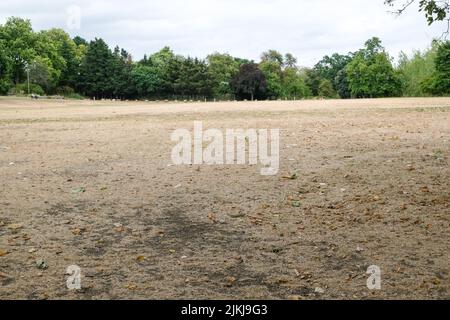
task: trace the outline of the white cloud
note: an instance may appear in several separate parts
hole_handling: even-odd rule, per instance
[[[73,0],[69,1],[45,0],[37,1],[25,0],[2,0],[0,4],[0,23],[4,22],[8,16],[18,16],[31,19],[36,30],[58,27],[65,29],[73,36],[78,34],[88,39],[101,36],[112,46],[118,45],[127,49],[137,58],[141,58],[145,53],[152,53],[167,45],[171,46],[177,53],[202,57],[214,51],[227,52],[236,56],[258,60],[261,51],[271,48],[284,52],[290,52],[297,56],[301,64],[311,66],[324,55],[336,52],[344,53],[358,49],[370,37],[379,36],[392,55],[396,57],[401,50],[408,52],[414,49],[422,49],[429,45],[433,37],[441,36],[443,25],[428,27],[422,13],[413,8],[403,16],[398,18],[388,13],[383,0],[237,0],[166,0],[162,1],[120,0]],[[82,9],[81,30],[67,30],[67,8],[72,5],[77,5]]]

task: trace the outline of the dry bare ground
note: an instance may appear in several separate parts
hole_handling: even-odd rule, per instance
[[[0,98],[0,299],[142,299],[221,298],[270,299],[397,299],[450,299],[450,168],[450,98],[281,102],[177,103],[44,101]],[[171,166],[171,132],[178,128],[192,129],[194,120],[202,120],[205,128],[281,128],[281,166],[279,176],[260,176],[258,166]],[[76,264],[82,268],[82,291],[69,291],[66,286],[66,268]],[[382,290],[368,291],[366,270],[371,265],[378,265],[382,272]],[[298,179],[284,179],[296,172]]]

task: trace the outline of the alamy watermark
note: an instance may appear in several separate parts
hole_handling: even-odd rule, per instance
[[[261,175],[275,175],[279,173],[280,147],[280,129],[226,129],[224,132],[218,129],[209,129],[203,132],[203,123],[200,121],[195,121],[193,133],[187,129],[177,129],[171,135],[172,142],[177,142],[172,151],[172,162],[176,165],[246,165],[255,165],[260,164],[262,167],[260,171]]]
[[[81,20],[82,12],[81,7],[80,7],[76,5],[72,5],[67,8],[66,12],[67,16],[67,22],[66,20],[67,28],[70,30],[80,30],[81,28]]]
[[[381,270],[379,266],[373,265],[367,269],[367,274],[371,275],[370,276],[367,280],[367,286],[369,290],[381,290]]]
[[[69,290],[80,290],[81,288],[81,268],[76,265],[72,265],[67,268],[66,273],[69,276],[66,281],[66,285]]]

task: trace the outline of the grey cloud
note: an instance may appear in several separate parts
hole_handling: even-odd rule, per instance
[[[284,52],[290,52],[297,56],[302,65],[311,66],[324,55],[336,52],[346,53],[360,48],[367,38],[378,35],[393,56],[397,56],[401,49],[409,53],[414,49],[422,49],[429,45],[433,37],[439,36],[444,26],[439,25],[428,27],[423,16],[414,7],[404,16],[397,18],[387,12],[388,8],[383,5],[383,0],[261,0],[166,0],[162,1],[120,0],[74,0],[70,1],[42,0],[38,2],[29,0],[2,0],[0,4],[0,24],[9,16],[19,16],[31,19],[36,30],[57,27],[67,29],[67,8],[72,5],[78,5],[82,11],[81,30],[66,30],[73,36],[80,35],[88,39],[101,36],[112,46],[118,45],[125,48],[139,59],[146,53],[152,53],[167,45],[171,46],[177,53],[202,57],[214,51],[227,52],[234,55],[257,60],[262,51],[271,48]]]

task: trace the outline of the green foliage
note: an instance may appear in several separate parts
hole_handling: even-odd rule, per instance
[[[261,61],[262,63],[266,62],[270,62],[280,66],[280,67],[283,65],[284,61],[283,55],[277,51],[275,50],[269,50],[267,51],[262,53],[261,57]]]
[[[429,25],[433,24],[436,21],[442,21],[449,18],[448,17],[450,10],[450,0],[439,0],[441,1],[433,0],[419,0],[419,11],[424,12],[427,21]],[[397,11],[398,14],[402,14],[410,5],[418,1],[414,0],[409,0],[407,1],[402,1],[401,5]],[[385,4],[390,6],[394,6],[399,0],[385,0]]]
[[[381,45],[381,41],[377,38],[372,38],[366,42],[365,48],[360,50],[346,68],[348,82],[352,97],[359,98],[372,98],[398,96],[401,92],[401,83],[399,74],[393,68],[390,58]]]
[[[328,80],[327,79],[323,79],[320,84],[318,90],[318,94],[320,97],[329,98],[336,98],[337,96],[337,94],[333,87],[332,83]]]
[[[8,94],[13,86],[13,83],[7,79],[0,79],[0,95],[4,95]]]
[[[85,57],[82,63],[80,71],[81,88],[82,92],[85,95],[97,98],[97,99],[101,98],[112,97],[112,84],[110,80],[111,70],[111,66],[113,58],[113,54],[105,42],[101,39],[96,39],[90,43]]]
[[[199,99],[208,98],[231,99],[235,94],[238,99],[300,99],[312,96],[354,98],[397,96],[403,94],[407,96],[440,95],[449,94],[450,83],[449,76],[449,44],[436,42],[431,49],[424,52],[417,52],[410,58],[402,53],[397,70],[393,68],[391,60],[377,37],[366,42],[365,47],[357,52],[346,55],[334,54],[325,56],[311,69],[298,69],[296,58],[291,53],[283,54],[275,50],[269,50],[263,53],[259,64],[227,54],[213,53],[204,60],[176,55],[168,46],[136,63],[127,51],[118,47],[112,50],[101,38],[90,42],[78,36],[73,39],[63,30],[56,29],[34,32],[29,20],[11,17],[0,28],[0,94],[28,94],[28,78],[33,92],[39,94],[55,94],[80,98],[87,96],[93,98],[129,99],[142,98],[173,99]],[[449,1],[438,2],[422,0],[419,5],[433,21],[443,19],[443,5]]]
[[[85,54],[86,45],[78,46],[70,37],[66,32],[60,29],[52,29],[45,32],[45,36],[49,42],[53,43],[52,54],[53,58],[50,59],[54,68],[60,71],[57,75],[59,81],[59,85],[63,85],[70,86],[75,88],[77,83],[77,78],[78,68]]]
[[[13,95],[28,95],[28,84],[26,83],[20,83],[22,84],[18,84],[11,88],[8,94]],[[44,91],[39,85],[35,84],[30,84],[30,94],[45,95]]]
[[[11,77],[16,84],[25,79],[25,68],[27,64],[31,62],[36,55],[35,45],[36,41],[36,36],[32,29],[31,23],[30,21],[15,17],[10,17],[4,25],[0,27],[0,38],[2,42],[2,47],[8,49],[5,51],[6,58],[10,63],[10,69]]]
[[[348,80],[347,73],[346,69],[344,68],[337,73],[335,80],[335,86],[338,96],[343,99],[347,99],[351,98],[351,93]]]
[[[297,58],[296,58],[290,53],[286,53],[284,59],[284,67],[287,68],[292,68],[296,69],[297,67]]]
[[[307,85],[306,86],[305,75],[299,71],[296,67],[287,67],[284,72],[283,85],[283,97],[289,99],[295,99],[295,100],[309,97],[312,95],[311,91]]]
[[[314,66],[314,69],[320,77],[329,81],[332,85],[334,90],[338,90],[338,86],[342,94],[341,98],[347,98],[348,88],[342,87],[348,83],[343,80],[343,75],[341,72],[339,80],[337,77],[340,72],[345,69],[348,64],[352,59],[353,55],[351,54],[347,55],[343,55],[336,53],[331,56],[326,56]]]
[[[67,86],[61,86],[56,89],[56,93],[61,96],[66,96],[64,97],[70,96],[75,94],[75,90],[71,87]]]
[[[261,62],[259,66],[260,70],[264,73],[267,83],[267,95],[273,99],[282,96],[283,92],[282,73],[281,64],[276,60],[266,60]]]
[[[157,89],[160,95],[165,96],[169,96],[175,94],[174,84],[177,79],[178,75],[178,71],[180,67],[182,61],[181,57],[175,55],[169,47],[164,47],[164,48],[150,56],[149,60],[145,58],[141,63],[153,67],[157,76],[160,80],[159,89]]]
[[[435,95],[450,95],[450,41],[442,43],[435,43],[437,48],[434,60],[434,64],[435,68],[433,73],[426,78],[420,83],[424,91],[430,94]]]
[[[450,41],[447,41],[439,46],[436,57],[435,62],[436,68],[435,79],[435,83],[434,87],[437,94],[444,95],[450,95]]]
[[[234,58],[228,54],[213,53],[207,57],[208,70],[209,78],[211,79],[212,91],[213,96],[217,97],[229,95],[233,93],[230,83],[233,78],[238,72],[240,67],[240,63]]]
[[[267,94],[269,98],[275,99],[283,96],[283,74],[284,58],[282,54],[275,50],[268,50],[261,55],[261,62],[259,65],[260,70],[264,73],[266,79],[267,85]]]
[[[319,87],[323,79],[317,71],[313,69],[305,69],[306,83],[310,90],[313,96],[318,96],[319,94]]]
[[[211,83],[208,71],[208,67],[205,61],[200,60],[196,58],[192,58],[188,57],[188,58],[182,60],[178,75],[178,77],[175,82],[174,88],[175,90],[175,94],[180,95],[185,97],[188,96],[196,99],[205,97],[210,96],[211,92]]]
[[[30,79],[30,83],[38,85],[42,88],[47,92],[49,92],[53,86],[53,76],[55,72],[55,69],[53,69],[51,61],[47,58],[45,58],[38,56],[32,62],[29,67]]]
[[[77,93],[72,93],[74,94],[70,94],[64,97],[68,99],[79,100],[83,100],[84,98],[83,96]]]
[[[424,96],[428,94],[432,91],[427,84],[433,76],[435,72],[435,62],[437,50],[437,44],[435,43],[430,49],[423,52],[415,51],[411,59],[405,54],[401,52],[398,69],[401,76],[403,88],[403,95],[412,97],[417,96]]]
[[[156,68],[148,65],[137,64],[133,69],[131,74],[133,83],[135,86],[138,96],[145,97],[151,97],[157,94],[159,90],[162,86],[162,79],[160,79]]]

